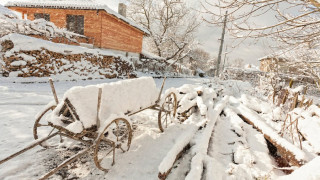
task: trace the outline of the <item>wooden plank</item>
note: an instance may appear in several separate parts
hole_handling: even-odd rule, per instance
[[[131,116],[138,113],[143,111],[147,109],[152,109],[157,105],[153,105],[151,106],[150,106],[146,108],[141,109],[138,111],[132,113],[126,114],[124,115]]]
[[[266,134],[264,134],[262,130],[257,127],[250,119],[240,114],[239,117],[249,124],[253,126],[256,129],[263,134],[266,139],[277,148],[278,151],[281,156],[282,157],[288,162],[292,165],[299,167],[305,163],[296,159],[294,153],[277,143],[276,141]]]
[[[160,100],[163,89],[166,79],[166,77],[165,77],[162,84],[159,94],[158,98],[156,102],[157,104]]]
[[[80,120],[79,116],[76,112],[76,110],[68,98],[66,98],[65,101],[65,103],[67,107],[68,108],[70,113],[74,119],[74,121],[79,121]]]
[[[56,103],[57,106],[59,103],[55,88],[54,87],[53,81],[50,77],[49,80],[52,92]]]
[[[174,162],[175,164],[177,160],[182,157],[183,154],[189,149],[190,149],[191,145],[190,147],[190,143],[186,145],[182,150],[183,151],[180,151],[177,155],[175,160]],[[173,167],[173,165],[167,172],[163,173],[159,172],[158,174],[158,178],[161,180],[165,180],[170,173]]]

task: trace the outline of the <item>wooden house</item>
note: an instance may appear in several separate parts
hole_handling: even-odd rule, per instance
[[[114,11],[104,4],[95,3],[93,0],[61,0],[57,1],[51,0],[36,1],[28,0],[26,1],[10,1],[5,5],[10,9],[22,13],[22,18],[26,18],[30,20],[41,18],[43,18],[54,23],[57,27],[64,28],[70,31],[89,37],[93,39],[92,43],[94,46],[99,48],[115,50],[127,54],[134,54],[138,56],[142,50],[142,44],[144,35],[148,35],[148,31],[138,25],[134,22],[125,17],[126,7],[122,4],[120,4],[120,14]]]

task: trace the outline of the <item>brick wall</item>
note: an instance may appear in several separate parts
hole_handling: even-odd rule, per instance
[[[88,37],[93,37],[95,46],[108,49],[112,49],[124,51],[137,53],[141,53],[142,49],[143,32],[131,26],[119,19],[109,14],[102,10],[84,10],[62,9],[31,8],[13,7],[9,7],[9,9],[23,13],[23,17],[27,16],[27,19],[34,20],[34,13],[43,13],[50,14],[50,21],[54,23],[58,27],[62,28],[66,28],[66,14],[77,15],[84,15],[84,35]]]

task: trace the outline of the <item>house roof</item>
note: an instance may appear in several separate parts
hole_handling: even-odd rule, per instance
[[[71,9],[92,10],[105,10],[107,13],[112,15],[123,21],[128,24],[140,30],[146,34],[150,34],[148,30],[142,27],[133,21],[121,15],[110,8],[105,4],[100,3],[94,0],[43,0],[39,0],[35,3],[34,0],[26,0],[24,1],[10,1],[4,6],[9,7],[19,7],[36,8],[40,8],[38,7],[44,8],[65,9]]]

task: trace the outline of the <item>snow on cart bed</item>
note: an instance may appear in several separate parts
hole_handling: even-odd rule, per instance
[[[70,89],[64,94],[63,101],[61,101],[53,112],[48,121],[54,124],[54,125],[63,126],[59,113],[64,104],[64,100],[68,99],[74,107],[75,110],[84,129],[88,129],[96,125],[97,117],[97,108],[99,88],[102,88],[101,105],[99,115],[100,124],[102,124],[113,114],[121,116],[128,112],[134,112],[150,106],[154,104],[157,99],[159,93],[156,87],[156,85],[152,77],[143,77],[141,78],[126,80],[110,83],[101,84],[82,87],[77,86]],[[83,130],[77,121],[70,124],[65,128],[72,132],[79,133]]]

